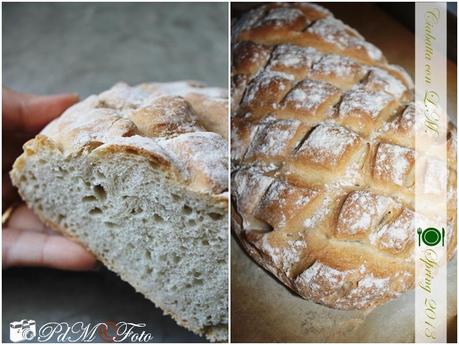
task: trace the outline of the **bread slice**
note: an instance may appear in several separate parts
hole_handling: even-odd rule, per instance
[[[201,85],[169,83],[165,84],[146,84],[135,87],[120,84],[98,96],[93,96],[68,110],[33,139],[24,145],[24,152],[16,161],[10,176],[22,197],[46,224],[83,244],[108,267],[170,315],[181,325],[214,341],[225,341],[227,337],[227,268],[228,238],[227,145],[225,139],[219,134],[207,131],[199,116],[185,99],[189,95],[204,97],[209,102],[226,103],[224,90],[217,94]],[[176,92],[184,97],[172,96]]]

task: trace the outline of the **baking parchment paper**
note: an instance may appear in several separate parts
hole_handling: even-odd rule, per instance
[[[395,342],[414,342],[414,289],[402,295],[397,299],[368,312],[360,311],[346,311],[336,310],[307,301],[292,292],[282,284],[273,276],[255,263],[240,247],[233,237],[231,247],[232,256],[231,270],[231,342]],[[449,324],[455,323],[454,319],[457,314],[457,262],[455,257],[448,265],[448,316]]]

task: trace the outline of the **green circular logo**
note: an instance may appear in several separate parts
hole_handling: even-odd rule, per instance
[[[430,246],[434,246],[438,244],[441,240],[441,235],[440,231],[435,228],[426,228],[422,233],[422,240],[426,245]]]

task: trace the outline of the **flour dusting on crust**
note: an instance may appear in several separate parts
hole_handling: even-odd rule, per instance
[[[259,263],[304,298],[334,308],[346,310],[371,308],[389,301],[413,286],[413,219],[414,169],[414,135],[415,113],[413,80],[400,66],[389,65],[380,50],[366,41],[364,37],[320,6],[301,3],[270,3],[252,16],[260,26],[242,33],[240,39],[271,49],[267,62],[262,64],[245,58],[242,62],[256,77],[246,89],[244,102],[236,104],[238,139],[250,142],[250,148],[235,168],[236,173],[254,164],[274,167],[261,173],[270,182],[261,195],[258,188],[242,190],[236,205],[253,205],[251,213],[243,215],[243,235],[237,234],[243,243],[257,247]],[[453,229],[455,225],[455,174],[456,130],[449,125],[447,149],[448,171],[445,175],[432,160],[426,167],[422,181],[427,192],[436,193],[444,182],[448,181],[448,214],[452,224],[448,224],[448,256],[452,256],[456,239]],[[248,128],[256,128],[256,134],[248,138]],[[243,70],[235,67],[232,71],[237,73]],[[248,198],[257,195],[249,204]],[[316,192],[309,195],[307,189]]]
[[[330,161],[335,164],[341,159],[347,148],[354,144],[359,138],[357,134],[341,126],[325,123],[323,123],[314,129],[299,150],[297,154],[308,154],[308,158],[316,163],[323,164]]]

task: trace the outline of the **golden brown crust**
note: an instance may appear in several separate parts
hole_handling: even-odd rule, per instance
[[[146,157],[154,164],[160,165],[166,170],[174,171],[175,178],[192,190],[198,192],[217,195],[227,190],[227,144],[222,134],[209,132],[208,128],[224,134],[227,123],[227,109],[226,90],[208,87],[198,82],[145,83],[134,87],[120,82],[111,89],[96,96],[92,96],[70,108],[45,128],[40,135],[48,137],[65,155],[80,151],[83,147],[103,146],[95,150],[100,154],[104,151],[127,151]]]
[[[233,27],[232,83],[237,89],[233,91],[232,128],[232,227],[242,246],[259,264],[271,272],[287,286],[305,298],[338,309],[364,309],[373,307],[394,298],[414,285],[414,121],[413,82],[403,69],[388,64],[380,50],[369,43],[357,32],[337,19],[328,11],[317,5],[292,3],[263,5],[245,14]],[[454,254],[456,245],[455,193],[456,129],[450,124],[448,135],[448,258]],[[435,171],[434,162],[421,159],[427,176]],[[434,215],[422,211],[422,216],[426,218]]]

